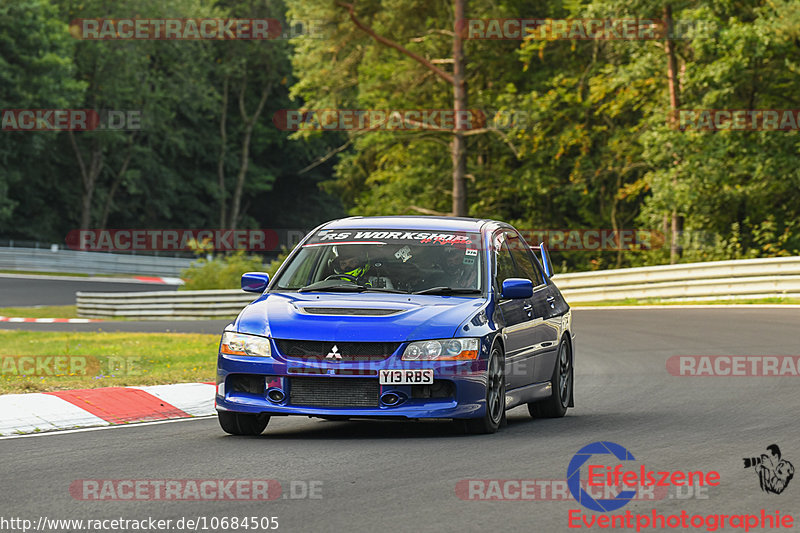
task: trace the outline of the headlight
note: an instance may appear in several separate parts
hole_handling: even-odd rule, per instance
[[[271,357],[271,350],[269,338],[231,332],[224,332],[222,338],[220,351],[224,354],[237,355],[243,355],[265,357]]]
[[[439,340],[417,341],[410,343],[406,348],[402,356],[402,360],[410,361],[423,360],[473,360],[478,358],[479,339],[475,338],[461,338],[459,339],[445,339]]]

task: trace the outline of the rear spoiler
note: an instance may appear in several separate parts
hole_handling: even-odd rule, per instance
[[[552,277],[553,273],[552,264],[547,248],[544,242],[542,242],[537,246],[531,246],[531,249],[537,252],[539,252],[541,264],[542,264],[544,271],[548,278]]]

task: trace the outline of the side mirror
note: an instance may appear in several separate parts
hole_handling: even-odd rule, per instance
[[[269,276],[267,273],[259,272],[247,272],[241,276],[241,289],[247,292],[262,293],[266,288],[269,282]]]
[[[502,282],[502,292],[501,296],[504,298],[513,299],[524,299],[532,297],[533,293],[533,284],[529,279],[515,278],[508,278]]]
[[[541,242],[539,245],[541,260],[544,271],[548,278],[552,277],[553,275],[552,263],[550,259],[549,253],[546,246],[544,242]]]

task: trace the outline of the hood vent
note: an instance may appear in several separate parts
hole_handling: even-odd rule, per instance
[[[347,307],[343,308],[331,307],[317,307],[303,306],[300,310],[305,313],[309,314],[322,315],[365,316],[386,316],[400,313],[404,309],[372,308],[351,308]]]

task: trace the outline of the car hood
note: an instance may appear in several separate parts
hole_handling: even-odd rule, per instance
[[[485,298],[468,298],[464,297],[376,293],[343,294],[310,292],[306,293],[272,293],[263,295],[244,309],[234,325],[238,332],[262,335],[280,339],[343,341],[373,341],[396,342],[453,337],[462,323],[474,316],[486,303]]]

